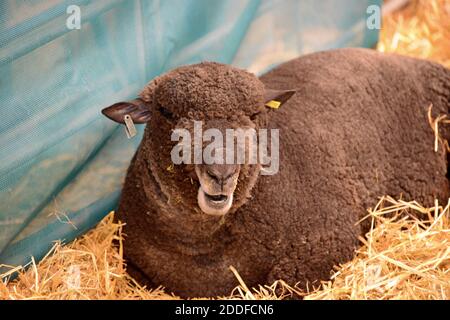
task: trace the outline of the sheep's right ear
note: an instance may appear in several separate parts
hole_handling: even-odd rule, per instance
[[[266,106],[273,108],[277,108],[287,102],[296,92],[296,90],[280,90],[266,89],[265,96]]]
[[[125,102],[119,102],[108,107],[102,110],[103,115],[116,122],[123,124],[125,124],[124,120],[126,115],[130,116],[134,123],[139,124],[147,123],[150,119],[151,114],[148,106],[142,99],[138,98],[131,101]]]

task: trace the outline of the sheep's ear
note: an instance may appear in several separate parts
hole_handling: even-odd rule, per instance
[[[147,123],[150,119],[150,111],[147,104],[141,99],[139,98],[131,101],[125,102],[119,102],[108,107],[102,110],[103,115],[114,121],[119,123],[124,124],[124,119],[126,115],[130,116],[134,123],[139,124]]]
[[[265,105],[272,108],[278,108],[290,99],[296,92],[296,90],[280,90],[266,89],[265,92]]]

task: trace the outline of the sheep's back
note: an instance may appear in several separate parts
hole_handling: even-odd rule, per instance
[[[346,260],[351,256],[361,230],[355,223],[367,213],[366,209],[374,206],[382,195],[390,195],[431,205],[435,197],[446,202],[449,194],[446,157],[443,151],[434,152],[434,135],[427,118],[428,106],[433,103],[433,115],[447,114],[450,106],[450,71],[436,64],[420,60],[393,55],[384,55],[371,50],[359,49],[342,49],[304,56],[286,63],[260,77],[267,87],[278,89],[298,89],[297,93],[287,103],[277,110],[270,111],[270,127],[280,129],[280,170],[277,175],[260,177],[251,205],[244,210],[249,217],[264,211],[265,221],[272,221],[271,233],[279,238],[286,238],[286,249],[290,255],[305,260],[304,269],[295,271],[297,279],[300,275],[313,278],[319,274],[326,277],[332,265]]]
[[[388,55],[365,49],[343,49],[304,56],[287,63],[261,77],[267,87],[284,88],[298,88],[298,93],[280,110],[271,111],[272,126],[280,128],[282,155],[286,150],[286,163],[281,162],[281,167],[297,163],[301,164],[296,170],[300,177],[305,174],[322,186],[336,179],[340,189],[350,190],[355,188],[354,197],[366,205],[374,204],[378,197],[387,193],[393,196],[402,196],[426,202],[431,197],[447,198],[446,159],[441,149],[437,153],[433,151],[435,137],[427,116],[428,108],[432,104],[433,116],[446,115],[450,106],[450,71],[439,65],[422,60],[393,55]],[[449,136],[444,129],[440,134]]]

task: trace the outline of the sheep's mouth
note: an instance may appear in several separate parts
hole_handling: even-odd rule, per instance
[[[205,196],[208,200],[218,204],[223,203],[228,199],[228,196],[222,194],[218,195],[211,195],[207,193],[205,193]]]
[[[208,193],[204,191],[202,187],[200,187],[198,193],[198,204],[201,210],[205,213],[211,215],[223,215],[227,213],[231,207],[233,200],[233,192],[229,195],[225,194],[221,194],[213,195]]]

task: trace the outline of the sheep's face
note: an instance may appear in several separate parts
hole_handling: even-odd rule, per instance
[[[256,180],[259,170],[259,163],[249,161],[249,149],[250,145],[247,139],[243,145],[239,143],[235,129],[236,126],[249,128],[252,123],[249,119],[240,121],[230,122],[226,119],[201,121],[192,119],[183,119],[176,124],[173,132],[184,132],[183,137],[177,146],[183,146],[183,152],[172,147],[172,152],[178,156],[182,154],[184,158],[174,159],[174,154],[170,157],[175,164],[174,169],[178,171],[181,177],[186,176],[191,180],[191,184],[187,184],[182,187],[185,193],[187,189],[192,195],[195,191],[196,203],[189,202],[189,206],[195,206],[204,214],[215,216],[222,216],[230,211],[239,207]],[[202,129],[202,141],[200,145],[196,145],[195,137],[199,132],[199,125]],[[186,140],[190,140],[189,148],[184,148]],[[213,139],[208,139],[211,132],[216,134]],[[195,152],[196,148],[200,157],[196,159]],[[227,130],[234,134],[227,137]]]
[[[275,100],[283,103],[289,99],[295,91],[289,90],[268,90],[257,77],[243,70],[216,63],[202,63],[195,65],[181,67],[154,79],[141,93],[141,98],[130,102],[119,103],[103,110],[104,114],[115,121],[123,123],[125,115],[129,114],[135,123],[148,123],[146,129],[140,152],[154,168],[149,168],[159,184],[161,190],[179,212],[197,212],[209,215],[219,216],[235,210],[247,201],[259,175],[261,167],[260,163],[249,161],[248,153],[249,145],[236,145],[235,134],[230,147],[226,130],[257,130],[266,128],[269,114],[273,110],[265,106],[268,101]],[[174,161],[174,148],[181,140],[186,144],[192,146],[188,155],[183,156],[181,161]],[[221,134],[226,144],[212,148],[210,143],[215,141],[216,137],[205,139],[205,132],[210,129]],[[239,161],[238,157],[229,158],[225,155],[231,147],[236,151],[244,150],[244,161]],[[200,124],[203,136],[200,148],[196,144],[196,128]],[[223,155],[220,161],[205,161],[204,157],[207,150],[216,160],[218,152]],[[174,138],[174,132],[186,132],[181,139]],[[195,150],[200,150],[200,161],[197,157]]]

